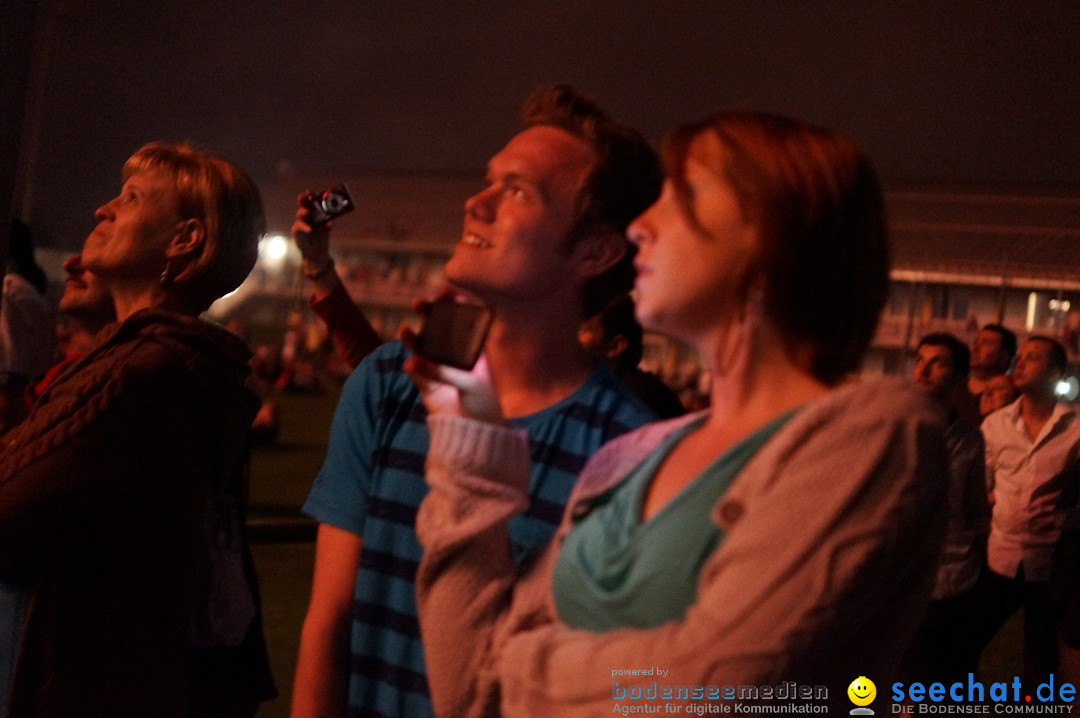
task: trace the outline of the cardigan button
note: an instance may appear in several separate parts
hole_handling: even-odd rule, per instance
[[[572,508],[570,514],[572,520],[579,521],[587,516],[593,509],[592,501],[586,499],[576,502]]]
[[[737,522],[742,516],[745,510],[742,502],[731,500],[724,503],[720,508],[719,514],[722,521],[729,526]]]

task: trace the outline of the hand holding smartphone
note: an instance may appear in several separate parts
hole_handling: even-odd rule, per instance
[[[485,305],[458,302],[448,295],[437,299],[431,304],[422,328],[415,342],[415,350],[418,355],[437,363],[465,370],[472,370],[483,348],[494,313]]]

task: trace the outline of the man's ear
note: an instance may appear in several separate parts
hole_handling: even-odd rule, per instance
[[[206,239],[206,229],[202,219],[190,218],[183,221],[177,225],[177,231],[167,249],[166,254],[167,259],[176,259],[185,257],[192,258],[200,254]]]
[[[593,277],[601,274],[617,264],[626,254],[629,249],[629,244],[624,235],[614,232],[589,234],[576,243],[572,251],[577,273],[584,278]]]
[[[612,361],[618,358],[628,348],[629,344],[627,337],[623,334],[619,334],[609,340],[605,345],[605,358]]]

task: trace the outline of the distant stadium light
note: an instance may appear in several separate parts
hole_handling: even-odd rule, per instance
[[[259,260],[269,269],[278,270],[282,267],[289,252],[290,247],[289,242],[284,236],[275,234],[265,236],[259,243]]]

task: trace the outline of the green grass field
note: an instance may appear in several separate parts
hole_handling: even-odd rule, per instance
[[[250,518],[255,519],[296,517],[322,461],[338,387],[321,395],[284,394],[280,397],[281,425],[277,441],[273,445],[256,448],[252,461]],[[253,551],[260,580],[266,636],[279,695],[277,699],[262,706],[258,714],[259,718],[287,717],[301,623],[309,597],[314,544],[310,542],[254,545]]]

